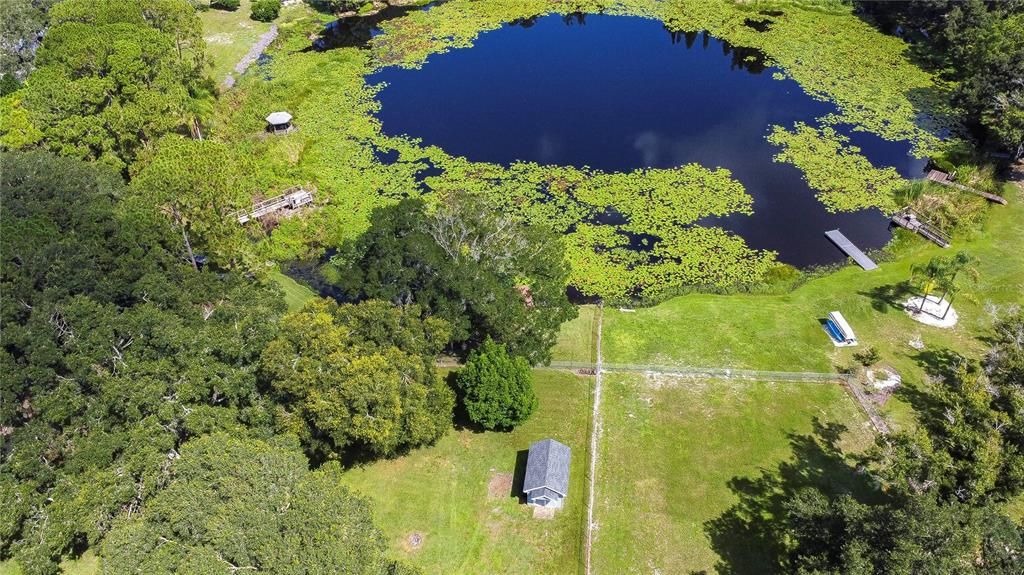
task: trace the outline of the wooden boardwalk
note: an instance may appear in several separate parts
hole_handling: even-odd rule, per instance
[[[894,214],[891,218],[892,223],[896,225],[918,233],[919,234],[944,248],[950,247],[951,243],[949,238],[937,228],[921,220],[912,212],[908,210]]]
[[[831,241],[865,270],[870,271],[878,268],[877,264],[870,259],[843,234],[838,230],[825,231],[825,234]]]
[[[939,170],[932,169],[926,174],[926,179],[937,183],[957,188],[963,191],[981,196],[990,201],[1004,205],[1008,203],[1006,199],[998,195],[974,189],[964,185],[954,182],[951,175]]]
[[[258,219],[266,215],[286,208],[293,210],[305,205],[312,203],[313,199],[312,192],[300,187],[290,189],[283,194],[255,204],[249,210],[240,210],[234,214],[240,224],[246,223],[253,219]]]

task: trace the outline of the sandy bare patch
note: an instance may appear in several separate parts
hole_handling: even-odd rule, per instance
[[[658,372],[643,372],[644,381],[651,390],[658,390],[664,387],[669,387],[684,386],[688,389],[696,390],[699,392],[707,389],[708,378],[703,376],[680,373]]]
[[[902,380],[900,375],[893,369],[885,367],[879,367],[867,370],[867,379],[870,385],[877,390],[884,390],[896,388],[900,385]]]
[[[203,37],[207,44],[218,45],[225,45],[230,44],[234,41],[231,35],[226,33],[221,33],[214,35]]]
[[[488,499],[500,499],[510,496],[513,482],[513,474],[496,472],[492,474],[487,487]]]
[[[930,296],[926,297],[922,307],[922,297],[916,296],[907,300],[904,305],[905,310],[912,319],[924,324],[941,328],[950,328],[956,325],[959,319],[956,310],[943,300]]]
[[[418,532],[413,532],[403,538],[401,548],[408,553],[414,553],[421,549],[425,541],[425,534]]]
[[[533,509],[533,518],[536,519],[550,520],[554,518],[555,514],[555,509],[546,507],[536,506]]]

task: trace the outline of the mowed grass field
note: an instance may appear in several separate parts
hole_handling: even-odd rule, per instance
[[[879,270],[866,272],[853,265],[809,282],[784,295],[727,295],[695,294],[678,297],[653,307],[625,313],[611,307],[604,310],[603,351],[605,362],[709,367],[724,367],[777,371],[807,371],[830,372],[854,365],[853,354],[873,345],[879,349],[883,364],[895,368],[909,385],[917,385],[953,351],[978,358],[985,350],[984,338],[990,333],[993,321],[986,306],[1024,305],[1024,239],[1024,208],[1020,196],[1007,187],[1010,206],[992,206],[986,229],[969,240],[955,238],[953,246],[945,250],[913,237],[896,261],[881,263]],[[976,258],[977,281],[953,299],[961,321],[951,330],[922,325],[908,317],[901,306],[915,286],[908,284],[913,263],[925,262],[935,255],[951,256],[962,249]],[[862,343],[858,348],[834,348],[819,323],[832,310],[841,310]],[[897,398],[886,405],[885,411],[898,425],[912,417],[909,406]],[[925,346],[921,351],[908,344],[919,337]]]
[[[599,450],[593,565],[595,575],[714,572],[719,561],[706,526],[739,500],[729,485],[734,478],[753,478],[791,458],[793,438],[811,433],[817,419],[821,424],[838,423],[848,427],[841,442],[846,449],[857,452],[872,442],[872,432],[856,404],[839,385],[706,380],[634,374],[607,374],[603,391],[603,430]],[[752,544],[743,564],[753,568],[760,560]]]
[[[470,430],[452,430],[433,447],[420,449],[396,459],[380,461],[345,472],[344,482],[372,500],[376,523],[383,529],[395,555],[422,567],[425,573],[464,574],[553,574],[570,575],[581,572],[583,527],[585,522],[587,452],[592,378],[582,378],[567,372],[540,370],[534,372],[535,386],[541,406],[526,423],[511,432],[482,432]],[[564,507],[551,519],[534,519],[529,508],[511,493],[522,481],[513,474],[525,464],[525,452],[532,442],[549,437],[561,441],[573,449],[569,494]],[[414,534],[421,538],[418,546],[412,544]]]
[[[284,294],[284,298],[289,312],[293,312],[302,308],[307,301],[318,296],[312,289],[289,276],[279,271],[275,271],[270,274],[270,279],[277,284]]]
[[[597,307],[593,305],[579,306],[579,313],[578,317],[563,324],[556,344],[552,351],[554,359],[559,361],[585,363],[592,363],[596,361]]]

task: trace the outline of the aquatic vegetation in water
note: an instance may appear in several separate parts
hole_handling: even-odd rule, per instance
[[[818,192],[817,196],[830,212],[847,211],[876,207],[887,213],[896,212],[895,192],[908,184],[893,168],[876,168],[861,154],[859,148],[849,144],[849,138],[839,134],[831,127],[816,128],[799,121],[791,132],[780,126],[774,126],[768,140],[782,149],[773,159],[777,161],[790,163],[801,169],[810,187]]]
[[[370,42],[373,66],[421,67],[430,55],[469,46],[480,33],[498,28],[505,22],[528,23],[545,14],[599,13],[645,17],[663,21],[668,30],[684,32],[706,32],[732,45],[757,49],[813,97],[834,102],[840,110],[837,120],[889,140],[911,140],[923,156],[940,145],[938,135],[958,130],[958,123],[947,101],[953,86],[940,81],[908,60],[904,40],[880,33],[839,3],[823,4],[810,10],[790,3],[744,3],[685,0],[669,3],[634,0],[549,3],[537,0],[506,2],[502,0],[478,0],[471,2],[453,1],[382,24],[383,33]],[[753,28],[746,21],[753,15],[766,26]]]
[[[582,224],[568,238],[567,256],[572,264],[570,281],[581,293],[598,295],[614,301],[634,296],[655,298],[669,290],[682,286],[726,287],[757,280],[776,264],[774,252],[750,249],[741,238],[719,228],[696,226],[677,228],[656,243],[651,251],[640,251],[630,248],[631,237],[614,227]]]
[[[651,296],[685,285],[723,286],[760,280],[775,264],[775,253],[751,249],[739,235],[697,223],[702,217],[752,213],[751,198],[728,171],[695,165],[614,173],[517,161],[509,166],[472,162],[414,140],[384,135],[377,117],[376,87],[368,85],[364,77],[385,66],[419,67],[433,54],[470,47],[480,34],[509,22],[527,27],[537,17],[556,12],[580,21],[584,12],[639,16],[663,21],[668,30],[694,34],[702,30],[733,45],[759,50],[778,74],[794,79],[812,97],[836,103],[839,112],[819,120],[823,126],[798,125],[792,130],[777,127],[770,137],[780,148],[778,159],[798,166],[829,210],[894,209],[893,190],[904,183],[893,171],[876,169],[830,126],[841,124],[894,140],[911,140],[921,152],[934,147],[942,130],[956,128],[946,105],[948,89],[907,60],[903,41],[880,34],[839,4],[812,11],[790,4],[745,4],[688,0],[669,3],[642,0],[551,2],[544,0],[455,0],[384,22],[366,50],[348,47],[322,52],[306,50],[319,21],[299,22],[283,30],[266,65],[271,82],[248,75],[222,101],[217,131],[240,157],[255,158],[260,189],[272,190],[307,181],[317,185],[319,210],[279,222],[273,233],[254,229],[260,257],[275,261],[313,257],[363,232],[372,209],[406,196],[456,189],[488,194],[504,208],[566,233],[572,283],[584,293],[608,297]],[[279,108],[294,113],[299,131],[276,139],[262,136],[263,116]]]
[[[568,258],[572,267],[571,282],[582,294],[608,297],[653,296],[665,287],[695,284],[725,286],[756,280],[774,261],[774,253],[749,249],[742,238],[718,228],[694,225],[702,216],[752,213],[751,198],[726,169],[711,170],[693,163],[673,169],[644,169],[626,173],[608,173],[563,166],[548,166],[519,162],[506,169],[499,165],[469,162],[463,158],[446,158],[435,154],[431,161],[443,168],[442,174],[426,179],[426,184],[434,191],[467,191],[489,195],[497,204],[531,222],[545,224],[567,235]]]

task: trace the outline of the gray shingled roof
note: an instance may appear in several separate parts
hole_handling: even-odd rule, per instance
[[[556,492],[564,497],[568,494],[569,472],[571,452],[569,447],[552,439],[545,439],[532,444],[529,449],[523,492],[528,493],[537,489],[545,487]]]
[[[538,497],[545,496],[549,498],[549,500],[555,500],[563,497],[554,490],[544,487],[533,490],[529,493],[531,497]]]

